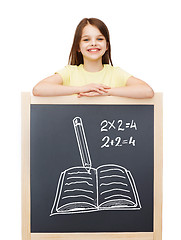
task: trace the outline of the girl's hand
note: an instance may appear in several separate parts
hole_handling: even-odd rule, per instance
[[[79,94],[83,93],[87,93],[92,92],[91,95],[95,92],[96,93],[98,93],[102,95],[103,94],[108,92],[108,89],[110,89],[110,87],[102,84],[97,84],[93,83],[91,84],[85,85],[81,87],[80,86],[80,90]]]
[[[100,93],[93,91],[91,92],[84,93],[80,93],[78,94],[78,98],[85,96],[88,97],[102,96],[107,96],[111,95],[107,92],[108,93],[103,92],[105,93]]]

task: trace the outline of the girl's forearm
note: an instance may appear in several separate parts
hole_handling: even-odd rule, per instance
[[[40,96],[44,97],[49,96],[62,96],[76,94],[80,92],[80,91],[79,87],[73,86],[64,86],[60,84],[57,85],[57,84],[44,83],[40,85],[36,85],[33,89],[33,95],[36,96]]]
[[[140,84],[141,85],[134,85],[122,87],[112,88],[108,90],[108,95],[113,96],[125,97],[132,98],[152,98],[154,96],[154,92],[149,86]]]

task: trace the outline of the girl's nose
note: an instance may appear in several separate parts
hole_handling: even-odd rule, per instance
[[[95,46],[96,44],[96,40],[92,39],[91,44],[91,46]]]

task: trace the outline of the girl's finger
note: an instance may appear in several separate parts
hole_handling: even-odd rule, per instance
[[[104,93],[104,92],[107,93],[108,92],[105,88],[101,87],[102,88],[98,88]]]
[[[103,84],[100,84],[103,88],[109,89],[112,88],[108,86]]]
[[[96,93],[102,94],[108,91],[103,88],[94,88],[93,91],[98,92]]]
[[[92,91],[89,92],[97,92],[101,94],[101,90],[98,89],[100,88],[93,88]]]
[[[91,97],[96,96],[100,96],[101,94],[97,92],[93,91],[94,92],[84,93],[83,96]]]

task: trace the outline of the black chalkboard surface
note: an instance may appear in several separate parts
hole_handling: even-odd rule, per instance
[[[51,232],[153,232],[153,195],[154,143],[154,105],[77,105],[63,104],[59,105],[37,104],[32,104],[31,109],[30,132],[31,201],[31,233]]]

